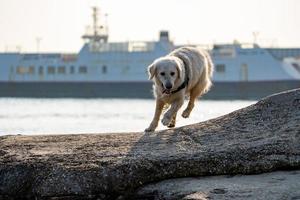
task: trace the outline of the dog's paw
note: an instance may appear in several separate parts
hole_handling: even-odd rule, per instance
[[[185,109],[182,113],[182,117],[184,118],[188,118],[190,114],[190,111],[187,109]]]
[[[165,115],[161,121],[164,126],[168,126],[171,122],[171,118],[170,118],[166,116]]]
[[[155,131],[155,128],[149,127],[145,129],[144,132],[151,132]]]
[[[167,125],[168,128],[172,128],[175,127],[175,123],[171,123]]]
[[[169,123],[167,127],[170,128],[176,127],[175,126],[176,122],[176,118],[174,116],[173,118],[170,123]]]

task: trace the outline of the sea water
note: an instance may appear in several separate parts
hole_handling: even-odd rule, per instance
[[[91,133],[131,132],[137,132],[142,131],[147,128],[151,121],[154,113],[155,105],[155,99],[103,99],[99,98],[91,99],[45,99],[23,98],[0,98],[0,135],[20,134],[25,135],[52,134],[68,134]],[[232,101],[198,100],[189,119],[183,119],[180,115],[187,103],[186,101],[183,107],[179,112],[177,119],[177,126],[182,126],[203,121],[223,115],[255,103],[255,101],[248,101],[234,100]],[[167,129],[160,124],[156,130]]]

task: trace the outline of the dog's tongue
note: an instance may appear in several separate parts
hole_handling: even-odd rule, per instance
[[[171,90],[167,89],[166,89],[162,92],[165,94],[171,94]]]

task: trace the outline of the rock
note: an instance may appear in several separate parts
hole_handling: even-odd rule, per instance
[[[154,184],[147,185],[138,191],[134,199],[141,199],[145,200],[150,199],[157,200],[161,199],[168,200],[177,200],[181,199],[190,200],[204,200],[208,199],[229,200],[227,199],[236,200],[264,200],[269,199],[276,200],[289,199],[293,200],[300,199],[300,170],[296,171],[286,171],[274,172],[257,175],[246,175],[224,176],[216,176],[193,178],[170,179]]]
[[[184,127],[150,133],[85,134],[77,135],[51,135],[29,136],[0,136],[0,199],[113,199],[122,199],[131,198],[137,188],[150,183],[173,178],[215,175],[254,174],[268,172],[276,170],[290,170],[299,169],[300,165],[300,88],[266,98],[253,105],[218,118]]]

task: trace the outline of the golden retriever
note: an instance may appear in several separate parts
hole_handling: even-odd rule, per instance
[[[154,117],[148,128],[145,129],[146,132],[150,132],[156,129],[161,114],[164,108],[170,106],[170,107],[165,113],[161,122],[164,126],[171,127],[175,127],[176,117],[178,111],[184,103],[185,96],[189,96],[189,102],[186,109],[182,112],[182,117],[188,118],[194,106],[194,103],[197,98],[208,91],[212,84],[211,80],[213,72],[213,64],[209,54],[204,50],[193,47],[182,47],[173,51],[166,56],[157,59],[148,67],[149,79],[152,79],[154,83],[153,88],[154,95],[156,98],[156,105]]]

